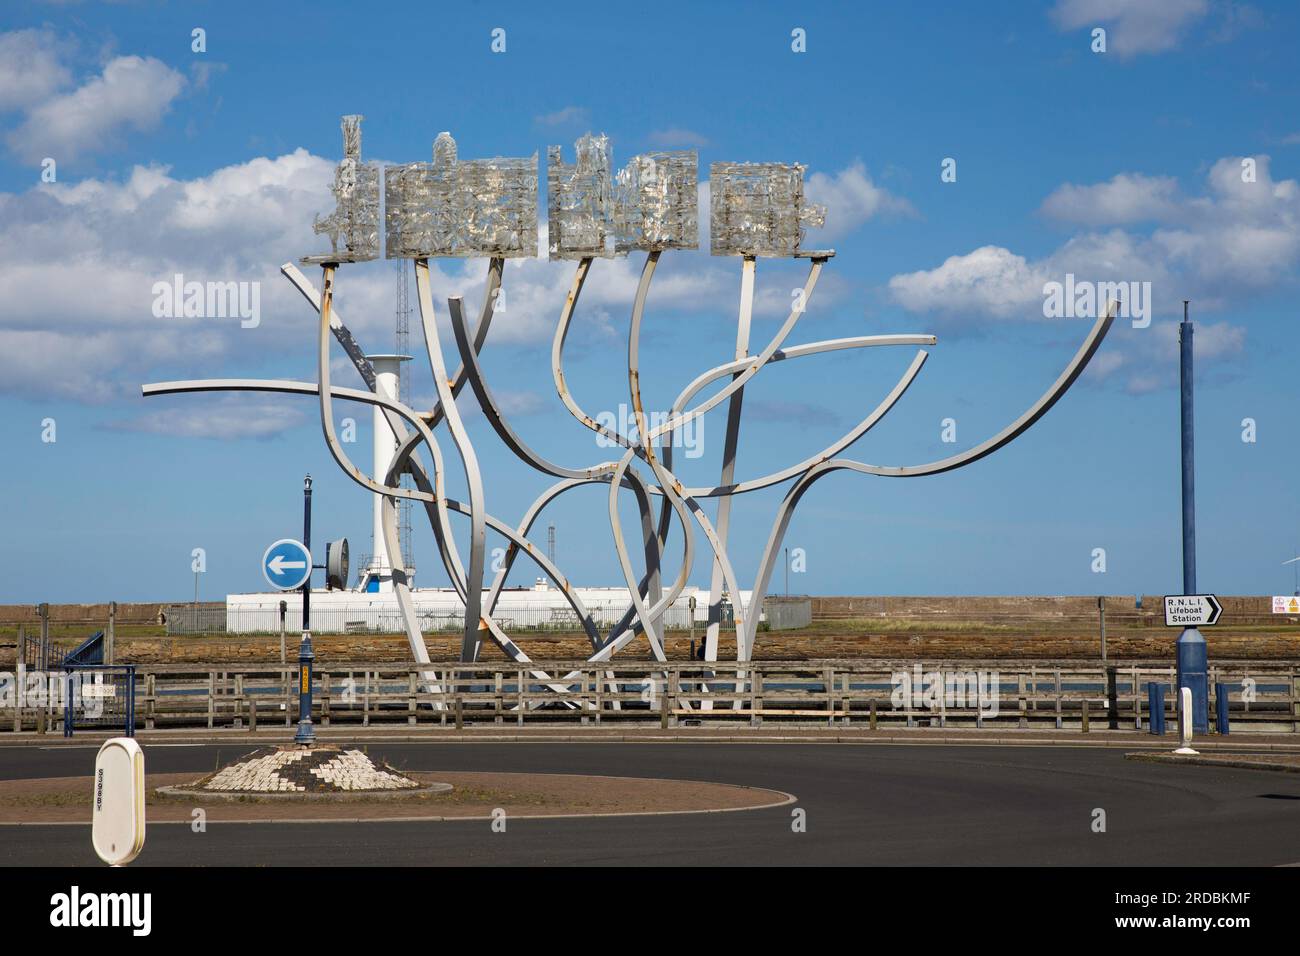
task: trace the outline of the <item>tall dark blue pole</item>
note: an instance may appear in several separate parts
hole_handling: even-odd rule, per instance
[[[1184,299],[1184,317],[1179,326],[1181,413],[1182,523],[1183,589],[1185,595],[1197,594],[1195,527],[1193,378],[1193,327],[1188,316],[1188,302]],[[1208,733],[1208,658],[1206,642],[1196,627],[1186,627],[1176,642],[1178,686],[1190,688],[1192,698],[1193,730],[1198,733]]]
[[[316,741],[312,719],[312,688],[314,655],[311,642],[310,619],[311,568],[309,565],[307,578],[302,587],[302,635],[299,658],[299,719],[295,742],[308,747]],[[308,474],[304,480],[304,523],[303,544],[310,554],[312,478]]]
[[[1179,327],[1180,361],[1182,519],[1182,547],[1184,595],[1197,594],[1196,574],[1194,444],[1193,327],[1188,317],[1189,303],[1184,300],[1184,317]]]

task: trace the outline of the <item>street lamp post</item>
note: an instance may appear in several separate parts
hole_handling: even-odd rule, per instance
[[[302,586],[302,635],[299,657],[299,719],[295,742],[300,745],[309,746],[316,741],[312,717],[312,683],[314,654],[312,648],[310,629],[311,567]],[[304,480],[304,525],[303,544],[310,554],[312,478],[308,473]]]
[[[1197,594],[1196,567],[1194,463],[1193,391],[1193,327],[1188,317],[1188,302],[1184,299],[1184,317],[1179,326],[1180,361],[1182,505],[1182,543],[1184,595]],[[1199,733],[1208,733],[1208,658],[1206,641],[1195,626],[1184,628],[1176,643],[1177,679],[1179,688],[1186,687],[1191,691],[1194,730]]]

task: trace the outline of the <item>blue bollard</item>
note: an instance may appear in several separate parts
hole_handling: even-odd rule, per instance
[[[1229,698],[1228,687],[1226,683],[1216,682],[1215,687],[1216,715],[1217,733],[1224,735],[1229,735]]]
[[[1149,732],[1153,735],[1165,735],[1164,689],[1163,685],[1156,682],[1149,682],[1147,686],[1148,694]]]
[[[1174,692],[1183,687],[1188,687],[1192,692],[1193,729],[1196,734],[1207,734],[1209,730],[1208,699],[1208,670],[1206,641],[1196,628],[1185,628],[1176,642],[1177,668],[1177,684]]]

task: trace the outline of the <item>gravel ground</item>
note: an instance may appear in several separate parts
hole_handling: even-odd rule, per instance
[[[453,785],[453,791],[380,801],[335,803],[313,801],[231,802],[220,800],[159,798],[152,793],[156,787],[193,784],[199,777],[192,773],[147,775],[149,822],[191,821],[193,808],[203,807],[209,822],[271,820],[341,820],[434,817],[462,818],[487,817],[499,807],[509,816],[699,811],[752,808],[781,802],[786,796],[773,790],[691,781],[557,774],[466,772],[408,773],[422,783],[446,782]],[[0,823],[90,822],[91,780],[89,776],[0,781]]]

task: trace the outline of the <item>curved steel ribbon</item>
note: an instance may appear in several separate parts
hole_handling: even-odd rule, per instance
[[[447,516],[444,509],[438,521],[430,521],[436,545],[456,592],[464,600],[463,570],[453,539],[449,536]],[[376,389],[376,377],[372,366],[346,326],[331,299],[330,327],[371,391]],[[475,336],[476,347],[482,348],[492,317],[496,289],[499,285],[502,260],[494,259],[489,264],[484,302]],[[321,308],[320,295],[307,278],[292,264],[286,263],[280,269],[318,314]],[[388,409],[378,406],[400,446],[407,440],[407,433],[398,416]],[[442,416],[441,400],[426,418],[430,428],[434,428]],[[400,589],[398,599],[409,629],[419,633],[418,625],[407,615]],[[435,459],[435,471],[442,472],[440,452],[436,445],[431,449]],[[457,372],[453,393],[457,395],[463,384],[463,368]],[[400,565],[400,552],[390,552],[393,567]],[[417,431],[412,436],[412,444],[418,444],[422,439]],[[422,469],[417,460],[413,460],[414,466]]]
[[[329,343],[335,265],[326,262],[323,266],[323,279],[318,340],[318,393],[323,431],[331,454],[349,477],[381,496],[381,501],[389,501],[396,496],[432,502],[436,507],[438,520],[432,523],[436,539],[447,568],[459,570],[461,565],[450,523],[442,487],[443,466],[440,449],[433,438],[431,428],[416,416],[413,411],[398,403],[399,414],[411,421],[428,442],[434,461],[434,485],[431,491],[412,492],[406,489],[373,481],[352,463],[338,441],[334,429],[330,380]],[[424,649],[423,638],[405,580],[405,570],[403,566],[400,586],[394,587],[413,650]],[[396,421],[390,421],[394,435],[405,434],[405,429]],[[400,550],[393,553],[392,564],[397,567],[400,563]],[[390,420],[392,416],[385,412],[385,419]],[[470,627],[467,617],[466,631]]]
[[[481,351],[493,318],[497,290],[500,286],[504,259],[496,257],[490,259],[486,280],[484,301],[473,337],[475,351]],[[375,390],[375,375],[373,367],[341,318],[336,307],[331,310],[331,329],[371,391]],[[319,293],[307,278],[291,262],[281,265],[281,272],[297,289],[318,314],[321,308]],[[458,396],[463,387],[465,370],[462,365],[453,376],[452,393]],[[430,427],[436,427],[443,415],[440,400],[435,405],[429,417]]]
[[[890,394],[895,401],[886,401],[838,440],[821,451],[799,463],[761,477],[729,485],[683,489],[684,493],[697,497],[709,497],[747,493],[777,484],[805,471],[818,462],[833,456],[857,441],[886,413],[901,394],[897,385]],[[921,335],[863,337],[859,339],[843,339],[809,344],[775,352],[768,364],[783,359],[849,348],[904,344],[934,344],[934,337]],[[713,370],[708,379],[702,376],[685,391],[675,404],[675,408],[689,398],[693,391],[726,374],[739,363],[730,363]],[[920,370],[929,354],[919,349],[917,355],[898,382],[905,388]],[[745,361],[758,362],[757,357]]]
[[[804,312],[803,308],[793,308],[786,321],[753,362],[733,377],[733,381],[692,411],[672,419],[653,431],[647,427],[639,380],[639,348],[640,328],[648,291],[660,254],[657,250],[648,253],[636,294],[629,331],[628,368],[629,390],[639,439],[620,464],[620,469],[625,467],[632,454],[640,454],[653,470],[661,492],[682,518],[684,529],[689,527],[683,515],[681,483],[659,462],[654,452],[654,437],[671,432],[685,422],[705,413],[725,398],[738,392],[775,353]],[[716,660],[719,581],[728,578],[725,542],[708,523],[698,505],[692,502],[692,513],[711,540],[715,556],[715,582],[710,591],[710,632],[706,639],[706,657],[712,649],[710,660]],[[631,589],[632,572],[623,545],[615,495],[611,488],[610,518],[620,564]],[[800,301],[806,305],[828,256],[813,256]],[[753,263],[749,260],[742,286],[742,326],[747,326],[747,311],[743,306],[744,298],[752,299]],[[658,655],[656,622],[645,620],[645,609],[633,594],[633,602],[644,624],[650,624],[647,634]],[[749,610],[737,607],[734,619],[739,654],[745,641],[742,625]],[[741,595],[732,578],[727,584],[739,605]],[[738,352],[747,342],[748,336],[746,327],[738,340]],[[691,540],[688,533],[685,565],[690,566]],[[720,519],[728,516],[720,510]]]
[[[158,395],[213,391],[241,391],[317,395],[320,389],[318,384],[284,380],[232,379],[178,381],[147,384],[141,387],[145,397]],[[484,512],[485,523],[512,542],[512,547],[526,552],[571,600],[571,605],[579,616],[588,615],[576,593],[560,570],[511,526]],[[416,413],[402,404],[371,392],[330,385],[332,397],[378,406],[411,421],[423,434],[425,427]],[[529,663],[527,655],[504,634],[499,634],[503,641],[502,650],[517,661]],[[431,500],[434,496],[423,469],[418,467],[412,473],[425,496]],[[430,663],[422,637],[417,627],[418,647],[414,641],[411,648],[418,663]],[[442,498],[448,509],[469,516],[472,510],[470,505],[451,498]],[[532,671],[539,680],[551,682],[557,679],[541,671]],[[386,512],[385,521],[391,516],[395,522],[395,512]],[[424,436],[436,448],[431,433]],[[397,477],[396,469],[390,469],[389,478]],[[433,509],[432,501],[425,500],[426,509]]]
[[[721,623],[722,591],[724,580],[723,560],[729,536],[732,496],[719,496],[716,513],[716,533],[721,551],[716,550],[711,565],[710,594],[705,639],[704,660],[717,661]],[[748,255],[742,258],[741,288],[735,351],[735,360],[740,361],[746,358],[748,353],[756,267],[756,257]],[[729,485],[734,478],[744,390],[739,388],[728,399],[727,418],[719,485]],[[670,452],[675,432],[669,431],[666,449]],[[735,595],[735,603],[740,604],[740,592],[728,590]],[[739,642],[743,629],[737,626],[737,637]],[[712,700],[704,702],[706,709],[711,709]],[[655,436],[649,435],[646,440],[651,442]]]
[[[574,312],[592,262],[591,256],[580,259],[552,341],[552,372],[556,390],[564,405],[579,422],[597,433],[623,447],[631,447],[633,443],[625,436],[602,426],[589,416],[574,400],[567,385],[563,370],[563,351]]]
[[[846,470],[889,477],[905,477],[949,471],[977,461],[1009,443],[1038,421],[1059,399],[1084,370],[1112,325],[1117,305],[1112,302],[1104,315],[1097,320],[1084,342],[1059,377],[1027,411],[996,435],[967,451],[943,460],[919,466],[881,467],[843,459],[832,459],[814,466],[790,488],[780,506],[759,565],[750,603],[761,602],[765,598],[781,543],[795,508],[806,491],[823,476],[839,470]],[[757,618],[749,621],[747,646],[752,649],[757,630]]]
[[[427,257],[414,260],[419,308],[431,370],[442,405],[445,418],[460,455],[469,493],[471,512],[470,558],[465,583],[466,619],[461,658],[465,661],[476,661],[481,644],[480,631],[490,629],[481,612],[481,606],[485,548],[484,495],[477,459],[455,403],[444,364],[433,310]],[[460,309],[459,297],[450,300],[451,308]]]

